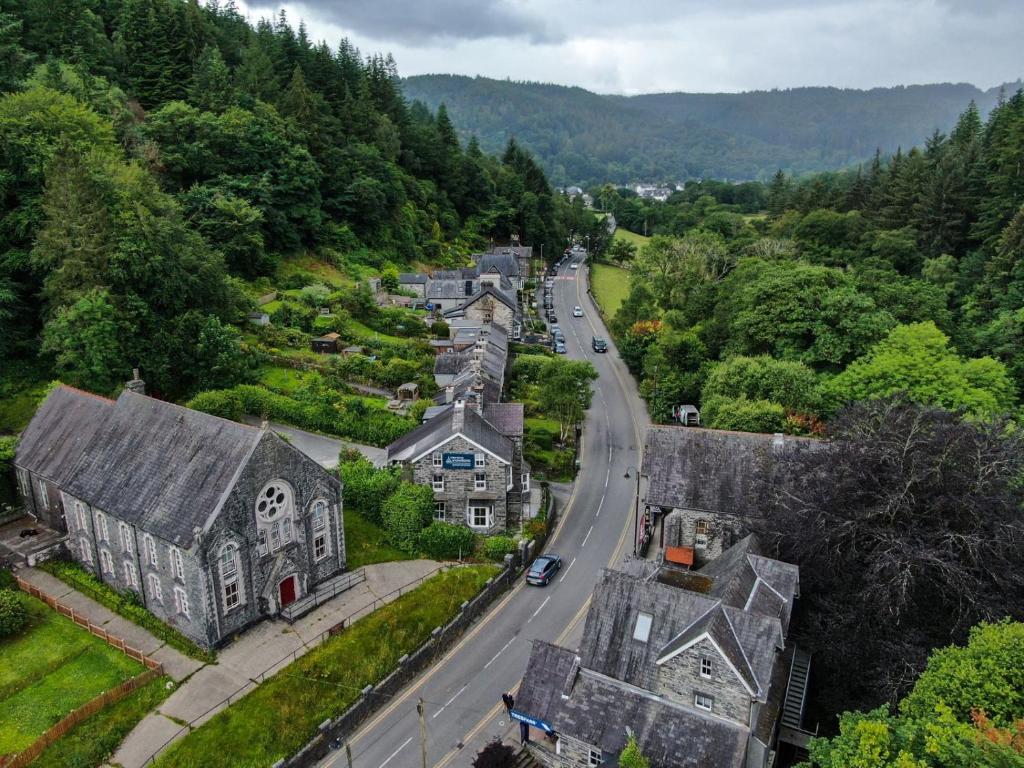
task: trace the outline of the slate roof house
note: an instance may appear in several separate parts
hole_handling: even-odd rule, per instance
[[[644,503],[648,513],[664,514],[664,545],[680,563],[699,566],[715,558],[745,533],[745,526],[739,514],[752,490],[755,476],[762,472],[775,473],[780,465],[778,459],[802,451],[820,449],[825,443],[814,439],[773,434],[748,433],[677,426],[655,426],[649,428],[646,435],[642,472],[648,480]]]
[[[26,508],[48,526],[67,533],[66,545],[75,561],[118,591],[131,591],[152,612],[204,647],[213,648],[260,619],[294,610],[303,598],[344,570],[346,561],[340,480],[273,433],[144,396],[141,381],[135,379],[115,402],[62,385],[47,397],[20,438],[14,462]]]
[[[521,314],[517,300],[506,292],[491,285],[483,285],[480,289],[458,306],[444,312],[444,318],[464,318],[484,324],[495,324],[507,329],[509,338],[516,339],[520,337],[522,324]]]
[[[604,570],[594,590],[579,652],[536,640],[513,708],[513,718],[529,725],[530,751],[539,762],[552,768],[613,764],[632,732],[653,768],[763,768],[770,763],[784,704],[803,691],[790,691],[790,657],[795,655],[785,642],[793,603],[800,591],[797,567],[759,555],[754,537],[747,537],[701,571],[681,571],[636,560],[626,561],[623,570]]]
[[[426,285],[428,281],[428,276],[423,273],[399,273],[398,282],[400,289],[412,292],[417,298],[425,298],[426,294]]]

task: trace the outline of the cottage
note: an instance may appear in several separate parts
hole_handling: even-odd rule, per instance
[[[215,647],[262,618],[288,614],[307,596],[342,572],[346,563],[341,484],[337,478],[269,430],[247,426],[145,396],[137,379],[114,402],[67,386],[57,387],[44,401],[21,437],[14,462],[25,507],[49,526],[66,533],[66,547],[77,562],[119,592],[133,592],[147,609],[205,648]]]
[[[423,273],[399,273],[398,284],[400,289],[411,293],[416,297],[422,299],[426,297],[426,285],[429,277]]]
[[[689,551],[672,553],[679,563],[688,557],[698,567],[713,559],[744,535],[746,527],[741,514],[754,490],[755,477],[765,472],[774,473],[781,464],[778,460],[799,451],[820,449],[822,442],[808,438],[673,426],[658,426],[647,429],[642,473],[649,479],[644,501],[647,517],[665,515],[663,529],[665,546]]]
[[[449,310],[444,313],[445,318],[460,317],[484,324],[495,324],[507,329],[509,338],[516,339],[521,335],[521,319],[518,303],[504,292],[492,286],[484,286],[460,306]]]
[[[796,706],[796,719],[802,717],[803,690],[790,681],[790,670],[798,658],[801,669],[806,659],[786,644],[789,618],[800,587],[797,567],[759,555],[756,540],[749,536],[697,574],[654,567],[643,561],[627,561],[622,571],[604,570],[595,588],[578,652],[536,640],[512,714],[528,731],[532,756],[548,767],[593,766],[615,761],[632,732],[653,768],[763,768],[770,764],[784,704]]]
[[[457,309],[479,291],[479,280],[473,276],[466,278],[459,277],[453,278],[445,277],[439,278],[435,276],[426,283],[426,300],[431,308],[441,313]]]
[[[331,332],[312,340],[311,345],[312,351],[322,354],[336,354],[338,351],[338,342],[341,335],[335,332]]]

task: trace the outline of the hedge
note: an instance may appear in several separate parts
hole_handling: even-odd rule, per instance
[[[744,397],[737,398],[713,397],[702,402],[702,421],[709,428],[762,433],[772,433],[784,431],[786,427],[786,414],[782,405],[766,400],[750,400]]]
[[[485,537],[483,548],[485,556],[490,559],[499,561],[503,559],[505,555],[514,552],[516,548],[516,544],[511,537],[500,535]]]
[[[467,527],[445,522],[435,521],[421,532],[418,538],[418,548],[425,554],[433,559],[442,560],[462,559],[472,554],[476,546],[477,540],[476,534]]]

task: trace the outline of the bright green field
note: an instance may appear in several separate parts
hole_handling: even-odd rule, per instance
[[[591,289],[606,319],[613,318],[628,294],[628,270],[605,264],[596,263],[591,266],[590,277]]]
[[[19,752],[59,720],[100,693],[113,687],[143,671],[144,667],[33,598],[18,592],[30,615],[29,626],[17,636],[0,642],[0,754]]]
[[[638,249],[647,244],[650,238],[627,230],[621,227],[617,227],[613,237],[614,240],[623,240],[634,244]]]

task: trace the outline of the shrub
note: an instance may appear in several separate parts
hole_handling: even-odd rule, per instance
[[[379,526],[383,523],[382,507],[386,499],[398,489],[400,481],[395,471],[389,468],[377,469],[366,459],[360,455],[354,460],[340,465],[340,473],[343,483],[343,499],[346,506],[356,510],[369,520]]]
[[[28,614],[19,594],[8,589],[0,590],[0,637],[7,637],[19,633],[24,627],[28,619]]]
[[[230,390],[215,390],[198,393],[189,403],[189,407],[216,416],[234,421],[241,421],[244,415],[244,408],[242,398],[236,393]]]
[[[516,545],[513,539],[508,536],[498,535],[485,538],[483,547],[485,556],[490,559],[499,561],[503,559],[505,555],[515,551]]]
[[[397,490],[384,501],[381,510],[385,532],[392,545],[405,552],[414,552],[421,531],[429,522],[434,508],[433,492],[429,487],[406,482],[402,482]]]
[[[436,321],[431,324],[430,329],[431,334],[436,337],[442,339],[446,339],[450,337],[450,329],[447,323],[440,321]]]
[[[524,535],[530,539],[536,541],[543,539],[546,535],[547,529],[547,524],[545,520],[541,518],[534,518],[527,521],[524,526]]]
[[[477,538],[475,533],[466,527],[445,522],[435,521],[420,532],[418,539],[418,547],[420,551],[432,558],[441,560],[461,558],[471,554],[475,547]]]
[[[496,739],[484,747],[476,756],[472,764],[473,768],[513,768],[517,764],[516,751],[511,747],[505,744],[500,739]]]
[[[768,433],[783,432],[786,426],[786,415],[782,405],[766,400],[750,400],[744,397],[738,398],[713,397],[703,403],[702,417],[705,425],[712,428],[751,432]]]
[[[0,590],[14,590],[18,588],[14,577],[12,573],[5,569],[0,569]]]

